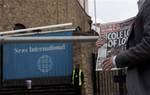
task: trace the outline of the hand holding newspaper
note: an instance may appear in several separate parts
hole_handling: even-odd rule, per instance
[[[106,58],[107,44],[105,44],[98,49],[98,54],[96,62],[96,69],[97,71],[102,70],[101,65],[101,64]]]

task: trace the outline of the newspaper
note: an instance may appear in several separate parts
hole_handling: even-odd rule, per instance
[[[102,62],[108,57],[113,56],[126,49],[126,42],[130,33],[132,25],[133,22],[135,17],[131,17],[133,18],[130,18],[126,20],[118,22],[114,22],[110,23],[100,24],[100,34],[99,32],[100,36],[100,40],[104,41],[104,42],[103,46],[98,49],[98,54],[96,62],[96,71],[102,70],[101,65]],[[114,70],[118,70],[115,68],[111,69]]]

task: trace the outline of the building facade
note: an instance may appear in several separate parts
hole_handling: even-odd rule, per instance
[[[89,0],[79,0],[79,2],[76,0],[0,0],[0,32],[7,31],[15,29],[15,25],[17,24],[22,25],[26,28],[29,28],[43,26],[59,24],[72,22],[70,23],[74,24],[70,27],[66,27],[69,28],[75,28],[79,26],[81,28],[81,32],[83,32],[90,31],[91,27],[91,18],[87,13],[88,9],[87,2]],[[92,75],[91,68],[91,55],[93,52],[94,47],[93,43],[83,43],[75,42],[73,48],[74,49],[73,54],[73,61],[75,65],[77,63],[82,65],[83,72],[85,76],[85,80],[83,88],[83,91],[84,95],[93,95],[92,80],[91,73]]]
[[[81,5],[86,12],[88,13],[88,0],[78,0]]]
[[[20,23],[26,26],[26,28],[32,27],[36,27],[41,26],[58,24],[72,22],[74,27],[80,26],[82,29],[82,31],[89,31],[90,29],[90,18],[86,12],[83,9],[79,3],[75,0],[39,0],[27,1],[17,0],[13,1],[7,0],[0,0],[0,31],[12,30],[14,25],[18,23]],[[33,22],[31,24],[31,21],[35,21]]]

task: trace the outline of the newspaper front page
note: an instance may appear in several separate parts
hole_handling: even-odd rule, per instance
[[[113,56],[126,49],[126,42],[130,33],[130,32],[132,28],[132,24],[134,20],[134,17],[133,17],[131,18],[130,18],[126,20],[118,22],[114,22],[110,23],[100,24],[100,39],[98,40],[102,40],[104,44],[98,49],[98,54],[96,62],[96,71],[98,71],[102,70],[101,65],[102,62],[108,57]],[[111,69],[113,70],[117,69],[115,68]]]

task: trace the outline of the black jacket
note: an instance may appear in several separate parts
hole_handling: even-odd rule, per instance
[[[130,95],[150,95],[150,0],[146,0],[143,5],[141,9],[137,15],[133,24],[132,29],[127,42],[127,50],[120,53],[116,56],[116,63],[117,67],[128,67],[127,76],[127,87],[129,94]]]

